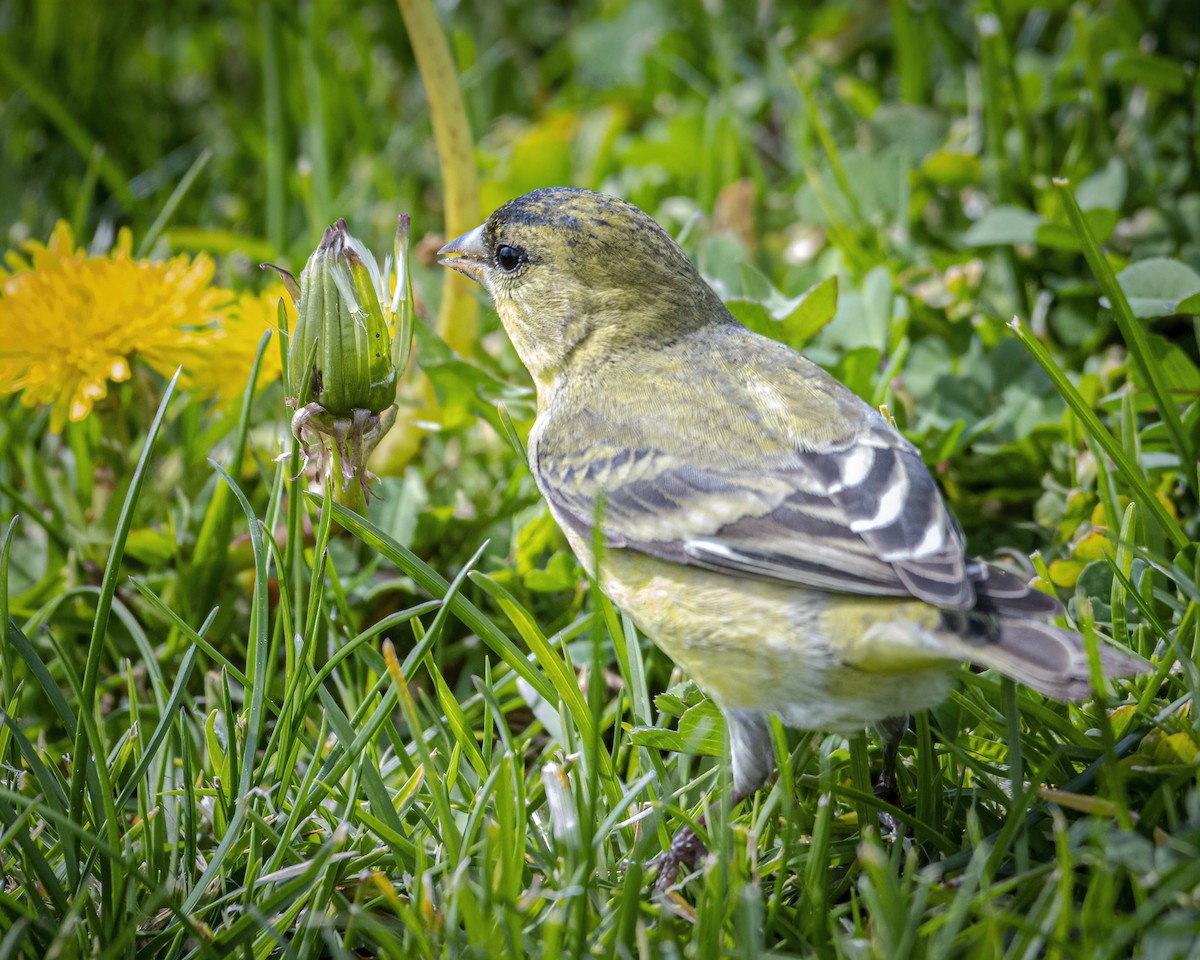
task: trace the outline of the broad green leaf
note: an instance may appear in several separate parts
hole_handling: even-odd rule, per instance
[[[867,398],[872,395],[874,379],[880,368],[882,353],[876,347],[862,346],[846,351],[842,356],[837,368],[837,377],[850,389],[861,397]]]
[[[1040,225],[1036,231],[1036,239],[1039,246],[1066,251],[1080,251],[1082,246],[1078,235],[1069,224],[1061,222],[1048,222]],[[1083,215],[1090,230],[1098,243],[1106,241],[1112,234],[1119,217],[1117,210],[1100,207],[1094,207],[1084,211]]]
[[[798,299],[793,310],[782,319],[783,341],[798,350],[830,322],[836,314],[838,294],[838,279],[836,275],[832,275],[805,291]]]
[[[962,245],[971,247],[988,246],[1003,246],[1019,244],[1034,244],[1037,239],[1037,230],[1043,221],[1038,214],[1013,206],[1001,205],[990,209],[964,233],[961,239]]]
[[[787,344],[795,349],[800,349],[817,333],[833,320],[837,310],[838,294],[838,278],[834,275],[814,285],[795,298],[786,298],[773,288],[761,299],[736,298],[726,301],[726,306],[737,320],[755,332]]]
[[[693,680],[687,680],[674,685],[654,698],[655,708],[660,712],[674,716],[681,716],[691,707],[703,701],[706,697]]]
[[[764,304],[758,301],[744,298],[735,298],[725,301],[725,305],[736,319],[750,329],[765,336],[775,336],[778,331],[778,324]]]
[[[876,225],[894,222],[900,212],[905,196],[902,185],[908,182],[909,158],[902,148],[892,147],[877,153],[868,153],[857,150],[847,150],[840,154],[846,175],[852,187],[855,205],[862,218]]]
[[[533,569],[524,575],[524,581],[527,588],[535,592],[558,592],[576,589],[580,581],[580,572],[572,555],[564,552],[560,552],[553,555],[544,569]]]
[[[1200,274],[1179,261],[1162,257],[1143,260],[1132,264],[1117,275],[1117,280],[1128,301],[1135,316],[1145,318],[1173,315],[1178,312],[1191,312],[1200,306]],[[1111,308],[1107,298],[1101,298],[1101,305]],[[1188,301],[1186,309],[1180,309]]]
[[[886,150],[899,154],[914,163],[918,163],[935,152],[945,141],[949,125],[944,114],[936,110],[908,103],[884,103],[872,112],[862,131],[862,147],[870,153],[879,154]]]
[[[147,527],[131,530],[126,545],[126,553],[138,562],[153,565],[161,565],[167,563],[176,553],[176,544],[174,538],[168,531]]]
[[[634,745],[693,755],[720,756],[724,753],[725,731],[725,720],[712,700],[705,699],[687,709],[680,718],[677,731],[656,727],[635,727],[631,732],[631,740]]]
[[[777,295],[773,285],[768,277],[755,267],[743,260],[739,265],[743,295],[752,299],[769,302],[773,295]]]
[[[980,159],[973,154],[943,149],[929,156],[922,165],[921,170],[925,177],[936,185],[950,189],[955,189],[980,183],[983,178],[983,168]]]
[[[1148,338],[1155,364],[1154,375],[1165,388],[1179,399],[1191,399],[1200,398],[1200,372],[1185,351],[1178,345],[1159,335],[1151,334]],[[1135,367],[1131,371],[1134,382],[1142,387],[1146,387],[1139,370]]]
[[[1127,189],[1127,175],[1125,165],[1118,159],[1114,157],[1109,159],[1105,167],[1089,176],[1081,182],[1076,190],[1076,199],[1080,207],[1085,211],[1097,208],[1112,210],[1120,210],[1125,200]]]
[[[881,354],[888,349],[894,290],[894,281],[887,267],[881,264],[867,272],[857,286],[849,285],[839,289],[835,316],[823,329],[819,338],[819,346],[841,352],[867,346]]]

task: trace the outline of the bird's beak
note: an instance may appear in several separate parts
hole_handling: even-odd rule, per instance
[[[449,242],[438,251],[438,263],[458,271],[478,281],[482,281],[483,271],[486,259],[486,249],[483,237],[484,226],[481,225]]]

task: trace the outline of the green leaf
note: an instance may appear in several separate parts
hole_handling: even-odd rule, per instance
[[[982,246],[1003,246],[1019,244],[1034,244],[1037,240],[1037,231],[1043,220],[1038,214],[1015,206],[1001,205],[990,209],[963,234],[961,241],[963,246],[977,247]]]
[[[945,142],[949,127],[946,115],[935,109],[908,103],[884,103],[872,112],[862,132],[862,146],[868,155],[880,155],[886,151],[915,163],[933,154]]]
[[[736,298],[726,301],[726,306],[737,320],[753,331],[784,343],[795,349],[800,349],[831,321],[836,314],[838,298],[838,282],[835,274],[814,285],[795,298],[786,298],[773,288],[764,296],[756,299]]]
[[[153,565],[162,565],[168,562],[174,555],[176,548],[175,539],[165,530],[145,527],[130,531],[126,544],[126,554],[141,563]]]
[[[677,696],[669,692],[665,692],[655,697],[655,708],[662,713],[674,716],[680,716],[686,711],[688,707],[684,700]]]
[[[1127,189],[1127,174],[1124,164],[1115,157],[1110,159],[1104,168],[1089,176],[1080,183],[1076,191],[1076,198],[1082,210],[1086,211],[1097,208],[1112,210],[1120,210],[1125,200]]]
[[[631,732],[631,740],[634,745],[692,755],[722,756],[724,752],[725,734],[725,720],[712,700],[705,699],[686,710],[680,718],[678,728],[674,730],[657,727],[642,726],[633,728]]]
[[[799,349],[829,323],[835,315],[837,307],[838,291],[838,279],[835,274],[809,288],[798,298],[792,311],[782,318],[783,341],[795,349]]]
[[[574,590],[580,582],[580,574],[572,555],[565,552],[560,552],[553,555],[544,569],[533,569],[524,575],[524,581],[527,588],[534,592],[556,592]]]
[[[483,369],[460,358],[433,329],[420,321],[413,324],[414,341],[421,366],[432,386],[442,411],[441,426],[445,429],[454,429],[475,421],[477,413],[495,413],[492,400],[501,398],[514,401],[522,397],[526,392],[496,378]],[[505,432],[498,419],[496,425],[500,432]]]
[[[738,321],[753,331],[774,338],[778,332],[777,323],[766,306],[762,303],[756,300],[742,298],[736,298],[725,301],[725,306]]]
[[[1082,244],[1079,237],[1069,224],[1060,222],[1048,222],[1040,225],[1036,232],[1036,239],[1039,246],[1060,250],[1074,252],[1082,250]],[[1083,215],[1089,228],[1098,243],[1103,242],[1111,236],[1119,217],[1117,210],[1098,207],[1094,207],[1084,211]]]
[[[749,298],[761,301],[768,302],[776,292],[769,278],[754,266],[742,260],[739,265],[742,289],[743,293]]]
[[[1163,387],[1173,395],[1182,394],[1192,398],[1200,397],[1200,372],[1185,351],[1178,345],[1159,335],[1151,334],[1148,338],[1151,353],[1156,363],[1156,376]],[[1135,367],[1131,372],[1134,382],[1141,387],[1147,387],[1141,372]]]
[[[865,347],[871,348],[881,354],[888,349],[893,303],[894,281],[887,267],[881,264],[866,272],[857,288],[849,286],[839,291],[835,317],[824,327],[819,338],[820,346],[840,352]]]
[[[1067,225],[1059,223],[1043,223],[1036,229],[1036,242],[1041,247],[1057,250],[1076,252],[1081,249],[1080,242],[1072,229]]]
[[[703,701],[706,697],[693,680],[686,680],[674,685],[662,693],[657,695],[654,700],[655,708],[660,712],[674,716],[681,716],[691,707]]]
[[[1174,401],[1157,379],[1154,360],[1151,355],[1144,326],[1138,323],[1126,296],[1108,260],[1101,251],[1076,200],[1068,180],[1054,179],[1054,184],[1068,217],[1080,238],[1085,258],[1102,292],[1113,305],[1113,316],[1127,345],[1134,364],[1140,368],[1157,405],[1172,446],[1182,463],[1194,465],[1196,460],[1192,439],[1183,426],[1182,419]],[[1181,548],[1186,546],[1187,539],[1172,518],[1168,518],[1163,530],[1174,537],[1181,536],[1183,542],[1176,542]],[[1194,469],[1189,468],[1184,477],[1190,491],[1195,494],[1200,482]],[[1143,505],[1153,511],[1163,509],[1152,493]],[[1137,477],[1129,479],[1133,486],[1138,486]]]
[[[1010,325],[1022,343],[1050,378],[1061,396],[1079,419],[1091,442],[1102,449],[1113,461],[1142,508],[1155,517],[1164,532],[1179,549],[1186,549],[1189,544],[1188,537],[1156,496],[1145,474],[1131,459],[1071,381],[1055,362],[1044,345],[1015,319]]]
[[[875,375],[879,372],[882,355],[881,350],[868,346],[863,346],[846,351],[842,356],[837,369],[837,376],[844,384],[861,397],[866,398],[872,395]]]
[[[1075,599],[1087,598],[1092,606],[1092,612],[1098,622],[1112,623],[1111,599],[1114,576],[1111,563],[1107,557],[1087,563],[1075,584]],[[1133,624],[1140,622],[1140,616],[1134,600],[1131,596],[1127,601],[1125,616],[1128,623]],[[1146,567],[1145,561],[1136,557],[1133,562],[1131,579],[1134,583],[1139,582]]]
[[[1196,293],[1180,301],[1176,306],[1175,313],[1182,314],[1200,315],[1200,293]]]
[[[935,185],[949,189],[955,189],[980,183],[983,178],[983,167],[978,157],[973,154],[942,149],[928,157],[922,165],[921,171],[927,179]]]
[[[1200,275],[1186,265],[1176,260],[1158,257],[1133,263],[1117,275],[1117,280],[1128,301],[1134,316],[1144,318],[1168,316],[1181,312],[1192,312],[1200,308]],[[1108,298],[1101,298],[1101,305],[1111,309]],[[1181,310],[1186,301],[1187,307]]]

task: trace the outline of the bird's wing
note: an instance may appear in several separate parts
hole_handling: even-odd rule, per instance
[[[842,441],[811,439],[805,445],[776,443],[779,434],[764,417],[762,441],[723,436],[716,422],[731,412],[711,409],[724,401],[709,397],[703,407],[711,415],[670,425],[623,424],[603,416],[583,414],[588,424],[551,421],[536,438],[533,463],[539,484],[558,516],[587,540],[593,538],[598,515],[604,544],[722,572],[854,594],[912,596],[941,607],[970,609],[976,597],[966,566],[963,535],[916,450],[865,404],[856,413],[858,428]],[[837,391],[831,396],[844,408],[848,401]],[[834,387],[859,404],[844,388],[830,380]]]

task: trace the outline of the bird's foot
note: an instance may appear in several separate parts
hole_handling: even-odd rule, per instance
[[[877,798],[893,806],[898,806],[900,802],[900,796],[898,786],[894,774],[890,775],[886,771],[875,784],[874,793]],[[878,817],[882,838],[889,842],[894,842],[903,836],[903,827],[899,820],[889,812],[880,810]]]
[[[882,839],[888,843],[894,843],[903,836],[903,828],[899,820],[890,813],[885,811],[879,811],[878,818]]]
[[[668,892],[675,884],[682,867],[693,868],[706,853],[707,849],[705,845],[690,827],[684,827],[675,836],[668,850],[651,861],[648,865],[657,868],[656,888],[661,892]]]

